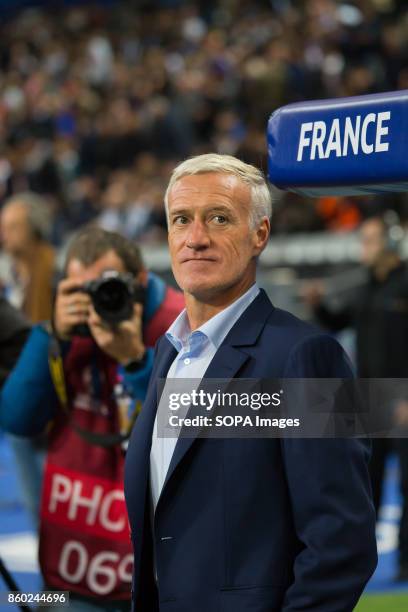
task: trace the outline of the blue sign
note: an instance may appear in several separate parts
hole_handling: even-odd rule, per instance
[[[279,188],[313,196],[325,194],[361,194],[408,190],[408,90],[398,92],[292,104],[279,109],[271,115],[268,124],[268,179]]]

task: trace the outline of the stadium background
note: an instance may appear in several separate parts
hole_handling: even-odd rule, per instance
[[[269,114],[283,104],[303,100],[408,89],[408,8],[406,0],[200,0],[149,0],[87,2],[71,0],[0,0],[0,203],[12,194],[31,189],[47,198],[50,220],[50,241],[62,252],[70,235],[89,221],[121,232],[140,243],[148,266],[172,280],[165,242],[165,220],[162,208],[163,193],[171,168],[183,157],[209,151],[233,154],[266,170],[265,128]],[[309,314],[299,296],[304,280],[311,277],[327,278],[332,300],[341,303],[360,282],[357,230],[362,220],[374,211],[389,211],[390,219],[405,231],[408,220],[408,194],[356,197],[325,197],[313,200],[291,194],[276,193],[271,242],[261,260],[260,281],[273,297],[274,302],[306,318]],[[0,435],[0,552],[24,590],[40,588],[35,558],[35,539],[24,511],[8,447]],[[388,463],[386,492],[378,531],[380,563],[359,610],[408,610],[408,584],[393,584],[399,512],[398,467],[394,457]],[[351,330],[341,337],[349,352],[353,352],[353,336]],[[401,252],[408,257],[408,242],[401,232]]]

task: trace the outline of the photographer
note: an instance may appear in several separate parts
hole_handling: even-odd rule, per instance
[[[71,591],[71,609],[128,610],[133,559],[123,494],[123,472],[124,450],[133,423],[143,400],[153,361],[153,345],[185,305],[181,294],[166,286],[159,278],[145,270],[137,247],[119,235],[91,227],[76,237],[68,250],[64,278],[58,285],[52,324],[34,327],[21,356],[3,390],[0,411],[0,425],[18,435],[32,436],[49,427],[49,446],[42,493],[39,558],[45,583],[48,588]]]

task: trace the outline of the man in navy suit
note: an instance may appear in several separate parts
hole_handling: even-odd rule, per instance
[[[158,379],[249,378],[348,377],[352,374],[338,342],[276,307],[256,284],[256,261],[269,239],[271,207],[270,193],[261,172],[233,157],[210,154],[186,160],[174,170],[166,194],[170,250],[174,275],[185,295],[186,308],[159,341],[148,394],[133,431],[126,459],[125,490],[134,548],[133,606],[136,612],[293,612],[298,611],[351,612],[376,565],[375,519],[367,467],[369,454],[366,443],[357,439],[246,439],[162,438],[157,430]]]

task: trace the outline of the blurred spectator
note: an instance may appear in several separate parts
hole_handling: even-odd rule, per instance
[[[20,308],[31,322],[37,322],[50,319],[52,310],[52,291],[55,257],[54,250],[47,241],[46,237],[49,232],[49,214],[46,202],[37,195],[28,192],[18,194],[7,200],[0,214],[0,227],[3,250],[9,259],[8,271],[2,276],[1,281],[5,289],[6,296],[16,307]]]
[[[307,285],[304,290],[304,296],[311,307],[318,322],[333,332],[337,332],[352,326],[356,333],[357,373],[362,378],[408,378],[408,273],[407,268],[398,255],[398,247],[392,236],[399,226],[389,224],[384,217],[374,217],[365,221],[361,227],[361,263],[366,270],[366,282],[355,294],[352,302],[337,310],[331,309],[324,301],[324,289],[319,283]],[[403,500],[403,511],[400,524],[399,553],[399,579],[406,580],[408,576],[408,439],[374,438],[372,442],[373,449],[370,467],[374,502],[377,513],[380,507],[383,488],[385,461],[394,441],[399,456],[401,468],[401,488]]]
[[[162,173],[181,158],[211,150],[234,154],[266,170],[265,124],[269,115],[280,105],[300,100],[362,94],[408,87],[408,8],[404,0],[357,0],[351,4],[342,0],[267,0],[191,1],[162,0],[155,2],[104,2],[50,10],[50,2],[41,9],[17,11],[12,19],[2,21],[0,45],[0,134],[3,142],[0,152],[0,200],[25,189],[48,195],[53,201],[53,241],[60,245],[69,233],[100,214],[102,227],[128,228],[128,234],[149,242],[162,238],[161,221],[153,212],[167,179]],[[358,218],[358,206],[352,200],[338,225],[331,217],[322,227],[329,230],[349,229]],[[281,228],[295,231],[306,226],[317,230],[320,224],[304,223],[295,215],[284,220]],[[145,181],[139,174],[139,161],[149,154],[157,171]],[[280,208],[284,208],[290,196],[284,196]]]
[[[0,214],[0,227],[3,250],[6,256],[0,278],[6,297],[13,305],[21,310],[30,322],[36,323],[50,319],[52,314],[54,265],[54,250],[45,239],[50,230],[50,217],[47,203],[39,196],[30,192],[22,192],[7,200]],[[42,435],[27,441],[10,435],[9,440],[13,452],[25,506],[31,517],[34,526],[38,526],[39,504],[46,441]]]

